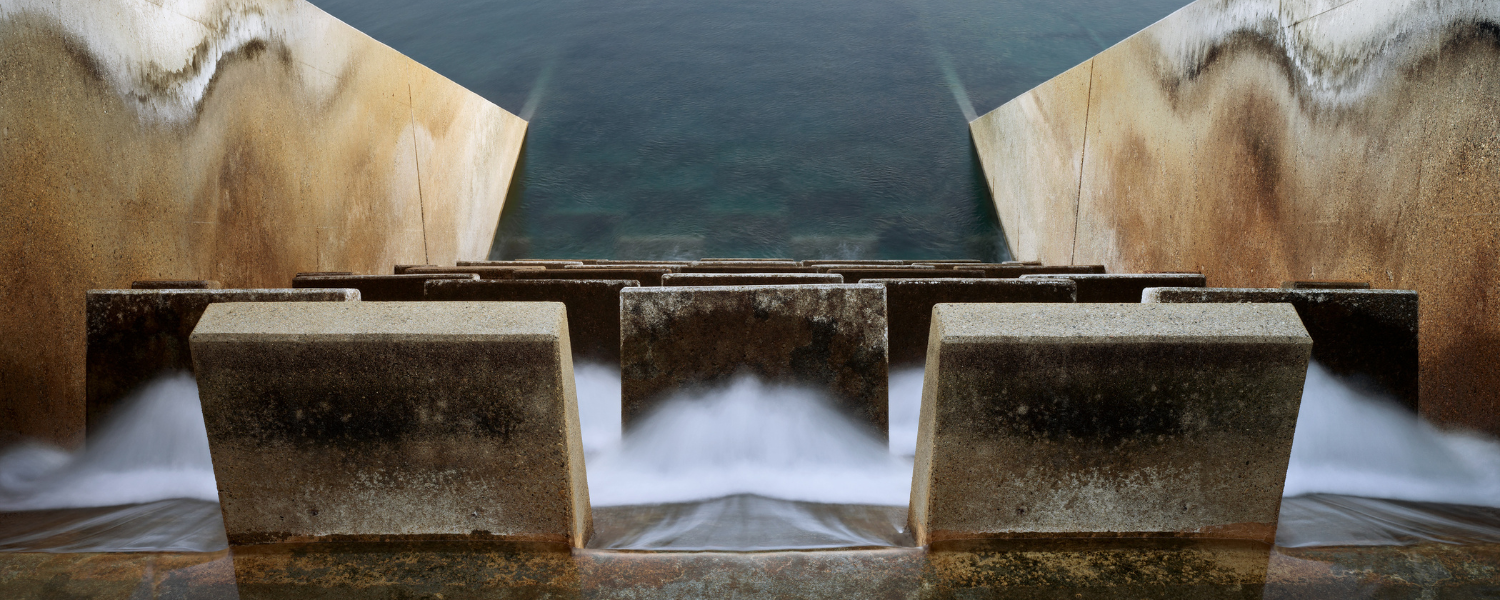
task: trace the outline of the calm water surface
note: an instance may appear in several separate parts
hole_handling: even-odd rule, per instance
[[[1179,8],[1186,0],[546,0],[313,0],[319,7],[531,122],[523,157],[491,256],[499,257],[694,258],[701,256],[751,256],[1002,259],[1006,253],[966,123]]]

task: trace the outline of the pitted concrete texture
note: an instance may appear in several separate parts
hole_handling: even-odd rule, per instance
[[[96,432],[103,420],[118,403],[137,388],[165,372],[193,369],[189,337],[204,311],[210,304],[232,302],[279,302],[360,301],[359,290],[349,289],[304,290],[282,289],[220,290],[162,289],[158,290],[89,290],[86,295],[86,423],[88,432]]]
[[[903,260],[902,263],[910,265],[915,264],[978,264],[983,262],[977,259],[932,259],[928,260]]]
[[[926,358],[930,324],[933,307],[941,303],[995,303],[1020,302],[1070,303],[1075,301],[1076,286],[1072,281],[1051,280],[986,279],[863,279],[862,283],[882,285],[886,290],[889,331],[890,365],[921,365]]]
[[[1413,411],[1418,410],[1419,378],[1419,300],[1417,291],[1352,289],[1296,289],[1150,288],[1143,293],[1143,303],[1290,303],[1296,310],[1313,341],[1312,358],[1335,374],[1344,377],[1349,384],[1368,393],[1391,397]]]
[[[479,267],[492,266],[496,267],[517,266],[542,266],[548,269],[561,268],[571,265],[584,265],[583,261],[569,260],[520,259],[509,261],[457,261],[456,265],[460,267]]]
[[[700,258],[697,263],[710,262],[735,263],[774,263],[795,265],[797,261],[793,259],[785,258]]]
[[[673,273],[663,277],[663,286],[724,286],[769,285],[828,284],[844,283],[842,276],[837,274],[809,273]]]
[[[597,268],[550,268],[544,271],[519,271],[514,274],[516,280],[544,279],[585,280],[634,280],[643,286],[660,287],[662,276],[673,271],[673,269],[664,267],[642,268],[618,268],[601,267]]]
[[[881,265],[888,265],[899,266],[907,263],[902,260],[885,260],[881,259],[855,260],[820,259],[816,260],[804,260],[800,261],[800,265],[807,266],[844,265],[864,265],[868,266]]]
[[[1201,288],[1206,286],[1206,279],[1202,274],[1179,273],[1160,273],[1156,274],[1023,274],[1020,279],[1065,279],[1073,281],[1077,284],[1077,303],[1122,303],[1141,302],[1143,289],[1155,287],[1194,287]]]
[[[955,278],[985,278],[985,272],[978,270],[947,270],[930,268],[913,267],[902,269],[828,268],[824,272],[841,274],[848,283],[857,283],[865,279],[922,278],[948,279]]]
[[[536,265],[534,266],[480,267],[451,267],[421,266],[408,268],[401,274],[422,275],[445,274],[473,274],[478,275],[480,279],[513,279],[515,271],[545,270],[544,266]]]
[[[986,277],[993,278],[1017,278],[1028,275],[1102,274],[1106,272],[1102,265],[1055,265],[1051,266],[1024,264],[1000,263],[996,264],[972,265],[957,265],[950,267],[935,265],[938,269],[952,268],[983,271]]]
[[[362,302],[358,303],[253,303],[212,305],[190,339],[226,530],[230,544],[328,540],[451,539],[548,541],[582,547],[592,530],[564,305],[559,303],[457,302]]]
[[[448,273],[444,274],[359,275],[313,275],[299,276],[293,279],[293,287],[301,289],[334,288],[352,288],[360,291],[362,300],[379,302],[394,301],[423,301],[425,282],[436,279],[459,280],[477,280],[481,276],[473,273]]]
[[[559,302],[565,304],[572,351],[577,359],[618,365],[620,356],[620,290],[640,286],[634,280],[505,280],[467,281],[433,280],[426,284],[426,301],[497,301],[520,302]]]
[[[819,272],[830,272],[836,269],[886,270],[891,271],[936,270],[935,266],[931,264],[907,264],[903,263],[886,265],[868,265],[841,263],[835,263],[831,264],[821,264],[817,266]]]
[[[219,289],[223,287],[221,282],[210,280],[172,280],[155,279],[135,281],[131,283],[131,289]]]
[[[1366,281],[1284,281],[1281,285],[1281,289],[1371,289],[1371,284]]]
[[[757,265],[745,263],[739,264],[719,264],[705,263],[707,264],[689,265],[681,267],[680,272],[685,273],[815,273],[820,272],[816,267],[770,264],[772,265]]]
[[[1311,343],[1294,309],[1288,304],[940,304],[933,310],[908,525],[919,543],[976,537],[1139,536],[1235,538],[1272,542]]]
[[[627,263],[612,263],[602,264],[594,263],[596,264],[572,265],[567,265],[562,268],[567,269],[664,269],[670,273],[679,272],[684,265],[678,264]]]
[[[737,374],[748,373],[770,382],[797,384],[827,392],[834,403],[883,438],[887,431],[888,378],[885,288],[874,285],[825,284],[783,286],[632,288],[621,292],[622,417],[626,428],[675,393],[722,384]]]
[[[436,267],[439,265],[421,264],[415,264],[405,265],[399,264],[393,266],[393,274],[399,275],[404,274],[409,269],[419,267]],[[353,273],[345,273],[349,275]]]

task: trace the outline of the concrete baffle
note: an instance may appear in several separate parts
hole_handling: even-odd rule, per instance
[[[947,279],[958,278],[984,278],[984,271],[974,270],[938,270],[928,266],[921,266],[913,265],[900,268],[864,268],[820,267],[823,272],[834,273],[842,275],[847,283],[856,283],[868,279],[921,278]]]
[[[1312,359],[1362,392],[1392,398],[1414,413],[1419,407],[1419,294],[1413,290],[1222,288],[1151,288],[1144,291],[1143,301],[1161,303],[1290,303],[1297,311],[1313,341]]]
[[[479,275],[470,273],[418,274],[407,274],[395,275],[299,275],[293,279],[293,287],[300,289],[352,288],[360,291],[362,300],[371,301],[421,301],[424,297],[424,285],[428,280],[439,279],[454,279],[471,280],[480,279]]]
[[[996,537],[1144,536],[1226,538],[1273,542],[1311,341],[1292,307],[1284,304],[941,304],[935,306],[927,359],[908,526],[919,544],[952,539]]]
[[[821,273],[672,273],[664,276],[662,281],[664,286],[725,286],[770,285],[829,284],[843,283],[842,275]]]
[[[333,302],[360,301],[359,290],[349,289],[296,290],[292,289],[134,289],[130,290],[89,290],[86,295],[86,320],[85,413],[87,434],[94,434],[112,410],[128,395],[157,376],[169,371],[190,371],[193,367],[188,338],[209,304],[233,302]]]
[[[1060,280],[981,279],[973,278],[929,279],[863,279],[862,283],[882,285],[886,290],[889,331],[890,365],[920,366],[926,358],[930,324],[933,307],[941,303],[1001,303],[1020,302],[1071,303],[1075,301],[1076,286],[1072,281]]]
[[[223,287],[220,281],[212,280],[176,280],[155,279],[132,281],[131,289],[151,290],[162,289],[219,289]]]
[[[219,304],[207,310],[190,338],[225,526],[231,544],[334,540],[530,540],[584,546],[592,530],[566,320],[561,303],[447,302]]]
[[[660,286],[662,276],[673,271],[675,267],[647,268],[627,268],[607,267],[591,268],[582,267],[578,268],[566,268],[548,269],[544,271],[517,271],[514,275],[516,280],[539,279],[611,280],[635,280],[643,286]]]
[[[606,363],[613,367],[619,364],[620,336],[620,291],[625,288],[636,287],[640,284],[633,280],[496,280],[474,281],[433,280],[426,283],[426,299],[430,301],[498,301],[521,302],[562,302],[566,308],[572,351],[577,359]]]
[[[1020,279],[1064,279],[1074,281],[1077,285],[1077,303],[1138,303],[1142,301],[1143,289],[1154,287],[1192,287],[1201,288],[1206,286],[1206,279],[1202,274],[1182,273],[1161,273],[1152,274],[1022,274]]]
[[[737,374],[750,374],[772,383],[800,384],[827,393],[837,406],[883,438],[887,432],[888,377],[885,290],[877,285],[821,284],[782,286],[626,288],[621,293],[622,420],[627,428],[677,392],[692,391],[726,383]]]

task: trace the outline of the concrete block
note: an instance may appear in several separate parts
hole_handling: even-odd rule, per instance
[[[900,261],[904,264],[975,264],[983,262],[977,259],[931,259],[929,260],[906,260]]]
[[[347,540],[531,540],[583,546],[592,530],[564,305],[558,303],[443,302],[214,305],[206,311],[191,340],[226,532],[231,544]]]
[[[884,265],[899,266],[907,263],[903,260],[888,260],[880,259],[858,260],[818,259],[820,260],[806,260],[800,261],[800,265],[807,266],[840,265]]]
[[[317,275],[299,276],[293,279],[293,288],[301,289],[334,288],[350,288],[359,290],[363,301],[421,301],[424,296],[424,285],[426,281],[434,279],[479,279],[479,275],[471,274],[413,274],[391,275]]]
[[[914,278],[910,279],[864,279],[860,282],[885,286],[889,329],[889,352],[891,365],[921,365],[926,358],[932,310],[935,305],[946,303],[1004,303],[1025,302],[1070,303],[1075,302],[1076,286],[1072,281],[968,278],[936,279]]]
[[[85,362],[86,430],[93,434],[120,400],[165,371],[193,369],[188,338],[209,304],[232,302],[272,302],[359,301],[361,293],[353,289],[294,290],[290,289],[164,290],[91,290],[86,293],[86,358]]]
[[[426,284],[426,300],[431,301],[498,301],[521,302],[559,302],[565,304],[572,351],[577,359],[596,361],[618,366],[620,355],[620,291],[625,288],[639,287],[639,283],[633,280],[495,280],[473,281],[433,280]]]
[[[686,264],[674,263],[594,263],[596,264],[574,265],[569,265],[564,267],[564,269],[664,269],[669,272],[678,272]]]
[[[419,265],[416,264],[404,265],[399,264],[394,266],[393,270],[393,274],[405,274],[408,269],[419,267],[437,267],[438,265],[425,264]]]
[[[842,275],[819,273],[674,273],[663,276],[663,286],[728,286],[773,285],[829,284],[843,283]]]
[[[820,271],[815,267],[773,265],[727,264],[721,265],[699,264],[683,266],[679,271],[683,273],[816,273]]]
[[[909,272],[915,270],[920,271],[929,271],[936,270],[935,265],[925,264],[907,264],[903,263],[886,265],[858,264],[842,263],[828,263],[815,265],[819,272],[829,272],[835,269],[870,269]]]
[[[303,277],[326,276],[346,276],[355,275],[355,272],[345,271],[318,271],[314,272],[299,272],[294,276],[298,278]]]
[[[947,539],[990,537],[1206,537],[1273,541],[1311,341],[1292,307],[1285,304],[938,304],[933,312],[908,525],[920,545]]]
[[[984,271],[987,278],[1018,278],[1024,275],[1033,274],[1102,274],[1106,272],[1102,265],[1057,265],[1051,266],[1003,263],[998,264],[964,265],[948,268],[976,269]],[[942,265],[936,265],[941,269]]]
[[[516,271],[539,271],[546,270],[546,267],[538,265],[529,265],[527,266],[511,266],[497,267],[493,266],[477,267],[450,267],[424,266],[408,268],[404,274],[430,275],[439,274],[473,274],[478,275],[480,279],[513,279]]]
[[[885,289],[881,286],[840,284],[787,286],[629,288],[621,292],[622,418],[627,427],[675,392],[724,383],[738,373],[750,373],[772,382],[796,383],[827,391],[835,403],[883,437],[887,431],[887,362]]]
[[[795,259],[785,258],[701,258],[696,262],[764,262],[787,263],[796,263]]]
[[[1074,281],[1077,285],[1077,303],[1141,303],[1143,289],[1154,287],[1194,287],[1201,288],[1206,286],[1206,278],[1200,274],[1162,274],[1052,274],[1046,275],[1030,274],[1022,275],[1021,279],[1066,279]]]
[[[865,279],[922,278],[984,278],[984,272],[977,270],[946,270],[911,268],[905,269],[876,269],[854,268],[829,268],[825,272],[841,274],[846,282],[857,283]]]
[[[1295,308],[1313,341],[1312,358],[1333,373],[1350,379],[1350,383],[1366,392],[1391,396],[1413,412],[1419,408],[1419,299],[1416,290],[1322,289],[1148,288],[1143,295],[1143,303],[1288,303]]]
[[[1371,289],[1370,282],[1360,281],[1286,281],[1281,284],[1281,289]]]
[[[141,280],[132,282],[131,289],[219,289],[223,287],[221,282],[212,280]]]
[[[539,279],[611,280],[633,280],[644,286],[660,286],[662,276],[673,271],[669,268],[580,268],[550,269],[543,271],[517,271],[514,276],[516,280]]]
[[[583,265],[583,261],[568,260],[518,259],[505,261],[456,261],[456,266],[463,267],[481,267],[490,266],[494,267],[519,266],[542,266],[549,269],[560,268],[570,265]]]

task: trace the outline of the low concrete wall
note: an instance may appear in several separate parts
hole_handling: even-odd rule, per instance
[[[1491,0],[1418,1],[1414,0],[1199,0],[1095,57],[971,123],[971,131],[1014,257],[1064,264],[1098,261],[1114,272],[1187,270],[1203,272],[1215,285],[1239,288],[1272,288],[1284,280],[1368,280],[1376,287],[1421,292],[1421,408],[1430,419],[1500,433],[1500,373],[1491,359],[1500,353],[1500,182],[1500,67],[1500,4]]]
[[[86,422],[89,433],[95,431],[119,401],[158,375],[171,370],[193,370],[189,338],[205,309],[212,303],[247,302],[360,301],[360,291],[349,289],[306,290],[276,289],[243,290],[177,289],[133,290],[89,290],[86,302]]]
[[[434,280],[456,280],[471,281],[480,279],[479,275],[471,273],[460,274],[411,274],[389,275],[300,275],[293,279],[293,287],[301,289],[338,288],[350,288],[359,290],[363,300],[380,302],[393,301],[422,301],[425,297],[425,283]]]
[[[977,537],[1142,536],[1236,538],[1272,543],[1312,341],[1289,304],[938,304],[934,310],[925,376],[908,525],[918,543]]]
[[[1290,303],[1296,310],[1313,341],[1312,358],[1334,374],[1349,378],[1350,383],[1363,391],[1393,398],[1415,412],[1418,407],[1418,373],[1419,304],[1417,291],[1398,290],[1302,289],[1228,289],[1155,288],[1145,290],[1142,301],[1168,303]]]
[[[828,284],[789,286],[626,288],[621,294],[622,423],[628,428],[673,393],[725,383],[736,374],[749,373],[771,382],[799,384],[826,391],[835,403],[884,438],[888,429],[888,376],[885,290],[879,285]]]
[[[513,277],[518,280],[540,279],[571,280],[633,280],[644,286],[660,287],[662,276],[673,271],[667,268],[564,268],[554,269],[550,268],[543,271],[516,271]]]
[[[662,281],[664,286],[732,286],[755,285],[835,284],[844,283],[842,276],[837,274],[813,273],[672,273],[664,276]]]
[[[639,283],[632,280],[496,280],[479,281],[451,280],[432,280],[425,285],[425,299],[429,301],[497,301],[520,302],[559,302],[565,304],[572,351],[578,359],[595,361],[614,366],[620,363],[620,294],[622,289],[638,287]]]
[[[84,292],[150,278],[211,279],[231,288],[281,287],[297,271],[384,272],[394,264],[439,263],[484,257],[490,247],[527,123],[300,0],[4,0],[0,13],[0,262],[10,270],[0,281],[0,335],[13,341],[0,349],[0,428],[63,443],[78,442],[84,430]]]
[[[926,359],[932,312],[935,305],[943,303],[998,303],[1021,302],[1070,303],[1076,300],[1077,287],[1073,282],[1062,280],[976,279],[864,279],[863,283],[881,285],[886,289],[888,319],[889,361],[892,366],[902,365],[906,366],[921,365]]]
[[[1144,289],[1154,287],[1206,287],[1206,278],[1199,274],[1069,274],[1035,275],[1029,274],[1020,276],[1022,280],[1066,280],[1074,282],[1077,286],[1076,301],[1080,303],[1130,303],[1141,302]]]
[[[326,540],[443,539],[501,539],[558,542],[583,547],[592,529],[564,305],[555,303],[437,302],[245,303],[210,305],[192,335],[191,342],[225,526],[231,544]]]

